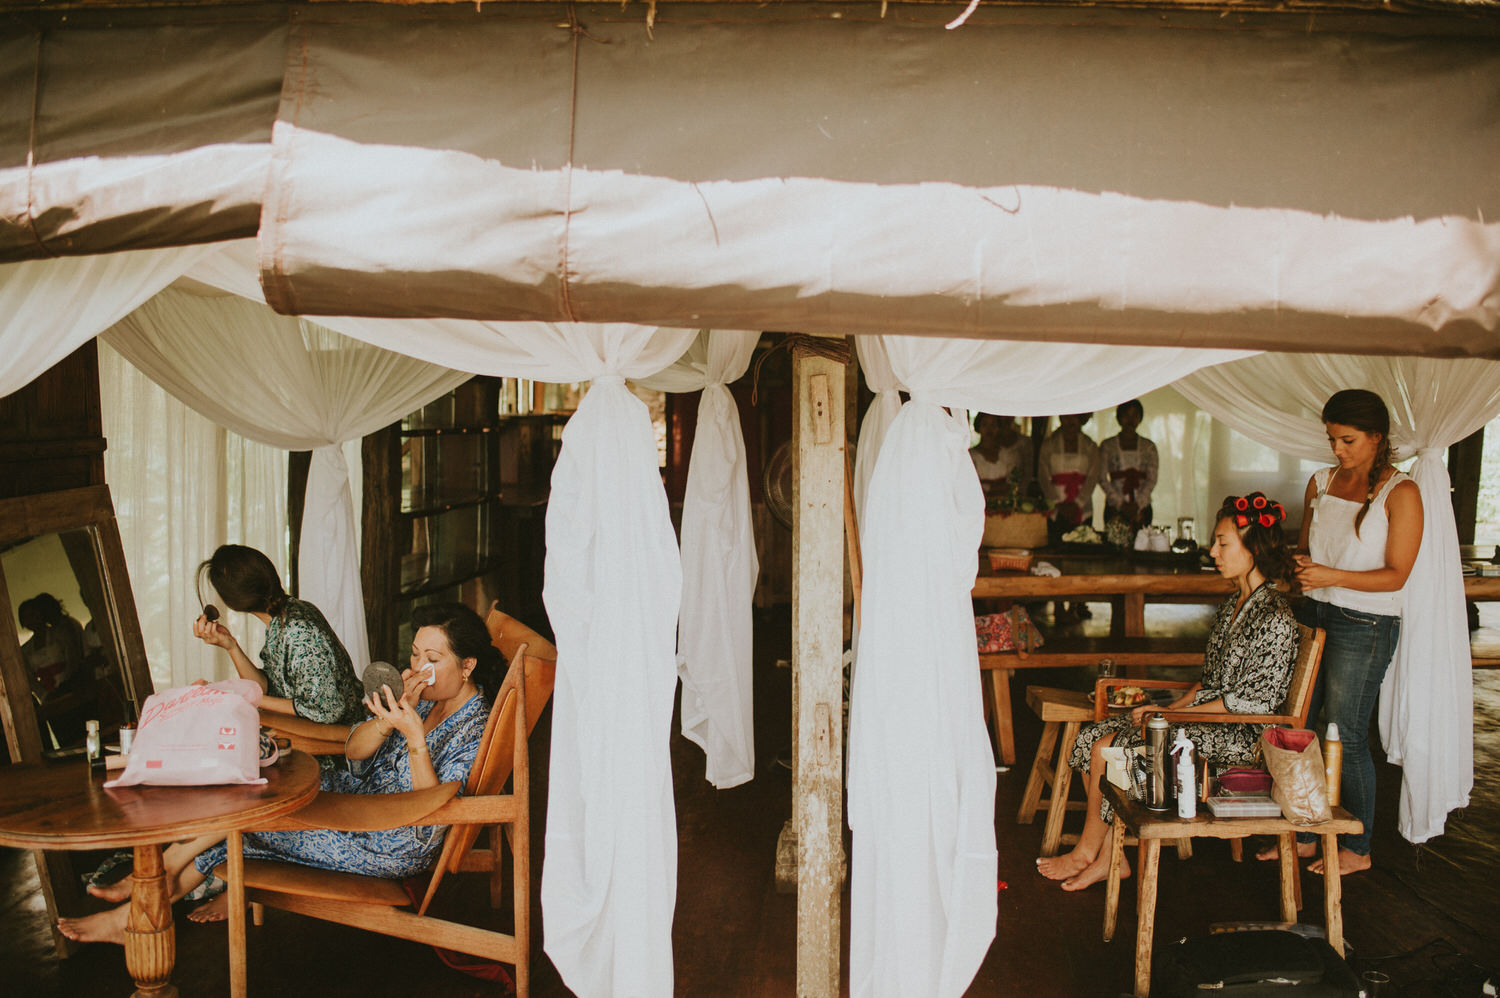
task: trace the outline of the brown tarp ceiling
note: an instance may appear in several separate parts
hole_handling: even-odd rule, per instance
[[[299,313],[612,321],[839,332],[910,332],[1089,341],[1500,356],[1500,178],[1500,48],[1493,39],[1152,27],[1146,19],[1080,27],[983,7],[961,30],[943,31],[949,8],[851,7],[663,5],[649,34],[638,10],[533,4],[483,8],[253,7],[15,16],[0,22],[0,261],[260,236],[266,293],[275,307]]]

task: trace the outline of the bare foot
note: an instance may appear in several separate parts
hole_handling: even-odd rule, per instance
[[[1260,861],[1274,861],[1278,859],[1279,853],[1278,845],[1275,841],[1260,849],[1256,854],[1256,859]],[[1297,856],[1304,859],[1313,857],[1317,851],[1317,842],[1302,842],[1298,841],[1296,849]]]
[[[227,921],[228,905],[227,891],[194,908],[187,916],[190,920],[196,923],[212,923]]]
[[[1338,871],[1341,876],[1348,874],[1369,870],[1372,866],[1372,860],[1370,854],[1362,855],[1356,854],[1349,850],[1340,848],[1337,855]],[[1315,875],[1323,875],[1325,868],[1324,858],[1320,858],[1307,866],[1308,871]]]
[[[133,885],[133,877],[128,875],[120,880],[109,884],[89,884],[86,889],[91,896],[115,903],[120,903],[129,899]]]
[[[58,930],[69,939],[80,942],[103,942],[123,944],[129,911],[128,906],[121,906],[78,919],[68,918],[59,919]]]
[[[1061,886],[1065,891],[1074,892],[1082,890],[1094,884],[1107,879],[1109,870],[1109,854],[1107,850],[1101,850],[1099,856],[1077,875],[1063,881]],[[1122,855],[1120,874],[1121,879],[1126,879],[1132,874],[1128,860]]]
[[[1094,857],[1076,848],[1062,856],[1038,858],[1036,862],[1038,870],[1043,876],[1053,880],[1064,880],[1080,873],[1094,861]]]

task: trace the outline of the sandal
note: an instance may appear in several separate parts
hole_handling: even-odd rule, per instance
[[[104,887],[115,883],[132,873],[133,861],[133,850],[118,850],[109,855],[96,870],[81,877],[85,887]]]
[[[206,877],[204,881],[181,898],[181,901],[195,904],[208,901],[213,899],[227,890],[227,882],[210,873]]]

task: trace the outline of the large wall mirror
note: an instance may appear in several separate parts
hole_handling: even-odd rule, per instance
[[[0,501],[0,687],[5,692],[0,707],[10,759],[24,762],[81,754],[86,720],[99,720],[107,742],[122,722],[136,720],[140,703],[153,690],[108,488],[99,486]]]

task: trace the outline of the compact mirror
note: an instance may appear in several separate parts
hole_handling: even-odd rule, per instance
[[[362,682],[366,695],[378,694],[383,685],[388,685],[395,696],[400,697],[404,686],[401,674],[395,667],[384,661],[370,662],[362,674]]]

